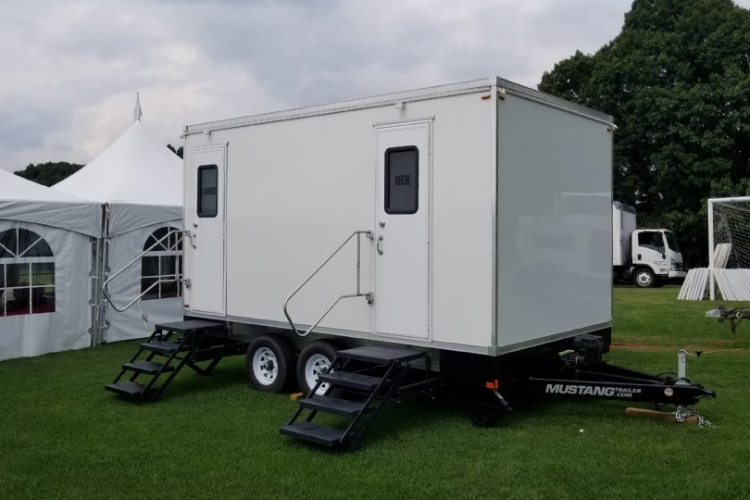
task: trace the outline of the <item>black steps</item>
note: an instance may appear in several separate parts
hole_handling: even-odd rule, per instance
[[[343,443],[345,439],[354,437],[351,434],[347,437],[346,430],[327,427],[318,425],[308,422],[300,422],[287,425],[280,428],[280,433],[294,438],[333,448]]]
[[[373,410],[366,406],[364,401],[360,402],[320,395],[314,395],[306,399],[299,400],[300,406],[309,409],[338,415],[348,417],[353,417],[360,413],[365,413]]]
[[[332,448],[344,445],[352,449],[356,447],[362,436],[387,401],[399,392],[400,387],[411,367],[409,363],[413,361],[424,360],[426,370],[425,387],[429,379],[429,359],[426,352],[394,347],[366,346],[336,352],[337,356],[332,364],[330,372],[319,375],[318,384],[307,397],[299,401],[299,407],[286,426],[280,428],[280,433],[293,438]],[[311,422],[319,412],[348,417],[352,420],[345,429],[322,426]],[[315,394],[324,382],[330,384],[324,395]],[[360,368],[356,371],[346,370],[351,360]],[[310,412],[304,421],[296,422],[305,410]],[[342,397],[330,396],[334,391]],[[352,396],[359,399],[345,399],[345,396]]]
[[[182,347],[182,344],[178,342],[172,342],[157,340],[153,340],[147,342],[141,343],[140,346],[143,349],[154,352],[164,355],[172,355],[182,350],[187,350],[187,348]]]
[[[123,364],[122,368],[139,373],[150,375],[156,375],[160,373],[175,371],[175,367],[172,365],[167,365],[143,359]]]
[[[227,326],[223,323],[200,320],[186,320],[178,322],[158,325],[148,341],[139,344],[139,349],[129,362],[123,364],[120,372],[113,382],[105,386],[106,390],[125,396],[136,398],[143,397],[154,398],[164,391],[181,369],[186,366],[201,374],[209,374],[224,357],[244,353],[244,343],[229,338]],[[203,361],[210,361],[208,367],[197,365]],[[158,362],[153,359],[157,356],[161,356]]]
[[[357,373],[338,371],[320,375],[320,379],[323,381],[339,387],[362,390],[363,391],[373,391],[382,381],[382,379],[377,377]]]
[[[122,381],[113,383],[105,385],[105,389],[122,395],[136,398],[146,395],[145,391],[147,386],[131,381]]]

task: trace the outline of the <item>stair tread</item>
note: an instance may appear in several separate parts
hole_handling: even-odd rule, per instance
[[[147,360],[137,360],[135,361],[126,363],[122,365],[123,368],[150,375],[155,375],[160,372],[167,372],[174,371],[174,366]]]
[[[164,354],[171,354],[180,350],[180,343],[176,342],[162,341],[156,340],[154,341],[141,343],[140,346],[144,349]],[[182,350],[186,349],[184,346]]]
[[[221,322],[217,322],[205,320],[196,320],[194,319],[175,322],[158,324],[154,327],[158,330],[163,330],[181,333],[193,333],[197,331],[216,333],[222,333],[226,332],[226,324]]]
[[[327,396],[318,395],[314,395],[310,397],[299,401],[301,406],[310,409],[339,415],[352,417],[359,413],[365,409],[365,403]]]
[[[318,425],[308,422],[301,422],[284,426],[280,428],[280,433],[294,438],[303,440],[326,446],[334,447],[341,444],[346,434],[345,430]]]
[[[338,352],[339,357],[360,361],[383,364],[388,364],[392,362],[406,362],[425,357],[426,353],[423,351],[418,351],[411,349],[382,346],[363,346],[339,351]]]
[[[338,371],[336,371],[320,375],[320,379],[338,386],[371,391],[373,390],[381,383],[382,379],[377,377],[357,373]]]
[[[105,389],[120,394],[130,396],[140,396],[144,395],[144,391],[147,386],[131,381],[119,381],[121,382],[112,383],[105,385]]]

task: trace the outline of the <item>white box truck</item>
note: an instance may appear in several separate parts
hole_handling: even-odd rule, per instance
[[[495,77],[332,104],[189,126],[184,131],[185,171],[184,322],[160,326],[107,389],[133,397],[158,395],[183,365],[205,374],[224,356],[246,351],[247,375],[260,390],[279,391],[296,382],[307,395],[282,434],[328,446],[354,446],[385,401],[420,392],[453,394],[477,404],[472,414],[479,423],[490,423],[508,406],[500,390],[521,380],[538,393],[663,401],[665,380],[609,367],[600,358],[610,344],[612,311],[611,269],[604,249],[611,245],[612,117]],[[670,401],[691,402],[705,394],[697,386],[668,384]],[[319,411],[353,417],[350,426],[337,430],[311,422]],[[142,384],[135,379],[140,372],[151,378]],[[156,364],[154,353],[168,359]],[[582,266],[581,250],[590,256]]]
[[[686,275],[683,265],[683,258],[678,246],[673,232],[665,229],[636,229],[636,212],[634,207],[615,201],[612,205],[612,227],[613,271],[615,279],[631,280],[637,287],[646,288],[660,286],[671,280],[683,279]]]

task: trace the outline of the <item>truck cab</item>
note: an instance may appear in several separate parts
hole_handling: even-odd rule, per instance
[[[659,286],[671,279],[677,279],[684,278],[686,274],[683,267],[683,258],[672,231],[664,229],[636,229],[636,211],[634,207],[615,201],[613,205],[612,229],[613,273],[615,279],[631,280],[636,286],[644,288]]]
[[[675,239],[674,235],[671,231],[662,229],[642,229],[633,231],[631,238],[631,249],[632,263],[630,271],[635,285],[643,288],[658,286],[671,279],[685,278],[686,273],[683,268],[683,258]]]

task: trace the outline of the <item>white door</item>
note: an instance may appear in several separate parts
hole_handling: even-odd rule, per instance
[[[430,262],[429,239],[430,205],[430,122],[377,128],[378,174],[377,216],[376,225],[375,284],[376,334],[423,339],[430,339],[429,314],[429,276]]]
[[[186,293],[186,302],[192,311],[209,314],[225,315],[225,177],[226,146],[222,145],[218,147],[204,148],[193,151],[191,155],[192,160],[187,175],[195,176],[189,183],[195,187],[191,202],[186,200],[185,229],[191,232],[192,238],[187,238],[184,245],[189,272],[190,286]]]

